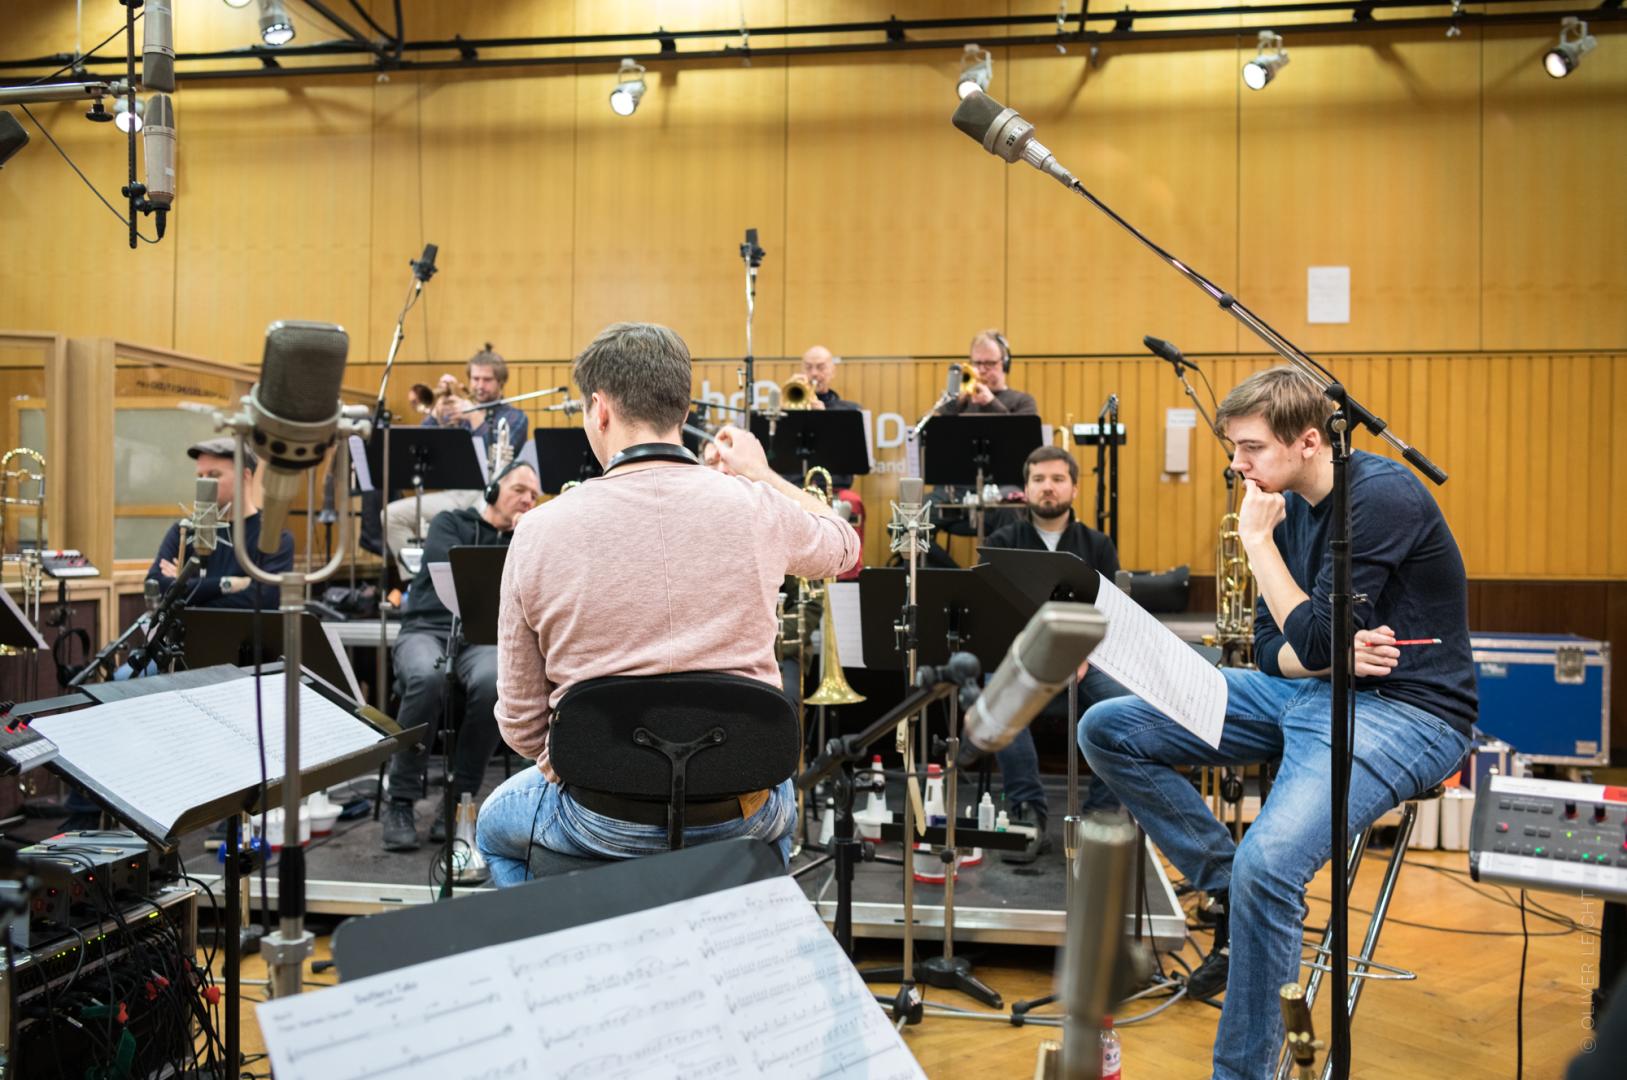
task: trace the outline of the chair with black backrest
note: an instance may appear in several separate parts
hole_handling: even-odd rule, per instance
[[[655,676],[614,676],[585,681],[572,687],[559,702],[550,722],[549,757],[558,778],[580,805],[621,820],[667,827],[668,848],[682,848],[684,828],[718,823],[739,817],[738,796],[776,787],[796,771],[802,735],[795,709],[778,687],[740,676],[713,672],[689,672]]]

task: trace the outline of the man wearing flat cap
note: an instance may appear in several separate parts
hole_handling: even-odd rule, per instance
[[[245,448],[245,490],[236,492],[233,465],[233,438],[225,436],[203,440],[189,447],[187,453],[196,463],[196,477],[217,479],[222,523],[243,517],[244,538],[254,563],[272,575],[293,569],[293,538],[285,529],[275,554],[267,556],[257,551],[261,520],[255,493],[256,456]],[[225,523],[217,533],[215,550],[206,556],[185,602],[188,607],[234,608],[252,609],[255,605],[254,582],[243,571],[232,543],[231,529]],[[161,589],[168,591],[186,557],[194,552],[190,538],[185,550],[181,550],[179,523],[169,526],[146,578],[158,580]],[[278,604],[277,587],[263,584],[259,589],[259,607],[274,611]]]

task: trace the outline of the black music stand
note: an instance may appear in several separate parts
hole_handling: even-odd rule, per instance
[[[478,490],[486,485],[486,477],[475,447],[475,439],[469,430],[458,428],[417,426],[392,428],[390,438],[390,476],[409,478],[404,486],[416,490]],[[382,435],[376,431],[366,446],[368,468],[373,477],[382,476]]]
[[[507,554],[507,546],[456,545],[450,548],[448,554],[463,632],[464,643],[470,645],[496,645],[501,581]]]
[[[771,470],[779,474],[803,477],[812,465],[822,466],[832,474],[847,477],[870,474],[872,467],[862,412],[854,409],[828,410],[809,410],[784,411],[774,422],[771,437],[769,419],[758,413],[750,418],[750,431],[764,444]]]
[[[259,624],[259,663],[263,665],[283,659],[283,616],[282,612],[213,608],[185,608],[180,617],[185,631],[183,656],[187,667],[192,669],[223,665],[251,668],[255,663],[255,622]],[[343,653],[336,653],[321,621],[311,612],[301,612],[302,666],[342,691],[354,695],[357,689],[354,673]]]
[[[38,631],[4,589],[0,589],[0,630],[0,645],[21,649],[34,649],[43,650],[49,647]]]
[[[960,485],[993,483],[1021,487],[1023,483],[1023,466],[1028,454],[1043,443],[1041,422],[1037,415],[986,415],[936,416],[928,421],[923,432],[922,447],[923,481],[935,485]]]
[[[555,428],[538,428],[533,431],[541,490],[548,495],[558,495],[566,483],[583,481],[601,475],[603,470],[592,450],[585,431],[579,426]]]
[[[1094,604],[1101,578],[1097,570],[1082,558],[1070,552],[1058,551],[981,547],[978,553],[997,574],[1001,585],[1034,609],[1050,600],[1069,600]]]

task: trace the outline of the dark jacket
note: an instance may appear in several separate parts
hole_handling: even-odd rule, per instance
[[[993,393],[994,400],[987,405],[978,405],[967,399],[964,406],[959,398],[947,403],[938,410],[938,414],[947,416],[989,414],[1038,415],[1037,403],[1032,395],[1009,388]]]
[[[465,545],[490,546],[508,546],[512,533],[499,531],[482,517],[478,508],[443,511],[432,520],[427,532],[420,569],[412,580],[402,621],[402,631],[450,633],[452,614],[441,602],[432,583],[429,567],[431,563],[448,561],[451,547]],[[492,589],[498,588],[498,582],[492,582]]]
[[[1112,581],[1120,567],[1114,544],[1108,536],[1077,521],[1070,509],[1068,523],[1058,543],[1057,550],[1072,553]],[[984,546],[1028,550],[1048,550],[1028,514],[1024,513],[1019,519],[1003,525],[985,538]]]
[[[259,590],[261,609],[274,610],[280,602],[276,586],[256,584],[249,589],[229,594],[221,593],[222,578],[247,576],[247,572],[239,564],[229,528],[218,531],[215,549],[203,562],[201,572],[184,604],[189,607],[232,608],[251,609],[255,607],[255,589]],[[258,512],[244,520],[243,525],[246,544],[254,564],[269,573],[278,574],[291,570],[293,565],[293,538],[286,529],[282,533],[277,553],[267,556],[257,551],[262,517]],[[160,571],[161,561],[172,560],[179,566],[186,556],[194,553],[191,541],[183,554],[179,549],[179,523],[171,524],[162,540],[157,555],[145,576],[159,581],[161,590],[167,591],[175,580]]]

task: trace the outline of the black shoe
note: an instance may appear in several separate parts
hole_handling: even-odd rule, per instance
[[[391,799],[386,805],[383,812],[382,831],[383,846],[386,851],[413,851],[419,849],[420,841],[416,826],[413,802]]]
[[[431,843],[437,845],[443,844],[446,838],[446,831],[444,815],[438,808],[429,831],[428,838]]]
[[[1028,841],[1027,845],[1022,851],[1005,851],[1001,856],[1004,863],[1016,865],[1028,865],[1036,861],[1038,857],[1051,849],[1051,841],[1046,831],[1047,817],[1030,803],[1017,805],[1010,818],[1013,823],[1034,827],[1035,833]]]
[[[1200,964],[1188,977],[1186,983],[1188,996],[1197,999],[1210,999],[1225,991],[1229,972],[1229,946],[1221,946],[1208,954]]]

